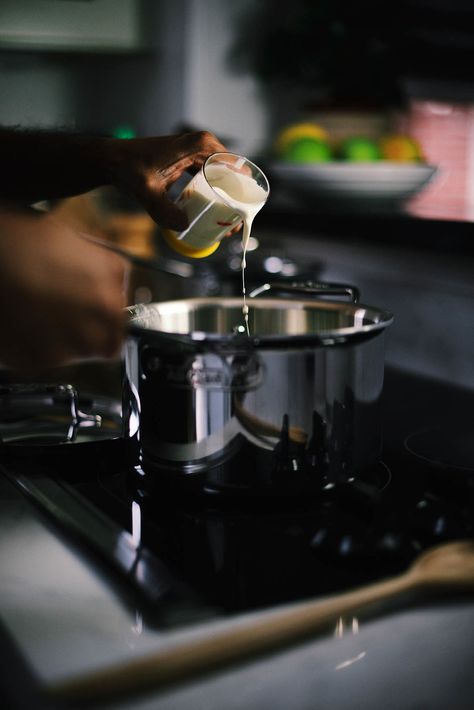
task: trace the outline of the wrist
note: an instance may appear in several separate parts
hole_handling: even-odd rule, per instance
[[[87,154],[87,161],[89,164],[89,173],[94,176],[94,180],[98,186],[103,185],[110,185],[114,184],[115,166],[116,159],[115,138],[100,137],[98,138],[86,138],[87,143],[83,146]]]
[[[123,148],[124,140],[113,138],[102,138],[97,153],[98,163],[96,167],[99,174],[103,176],[104,182],[103,184],[118,187],[120,186],[123,160],[124,160],[124,152]]]

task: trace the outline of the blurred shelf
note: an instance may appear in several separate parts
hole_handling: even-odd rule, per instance
[[[143,50],[143,33],[140,2],[136,0],[96,0],[92,3],[81,0],[72,0],[60,2],[56,0],[1,0],[0,5],[0,50],[37,50],[67,52],[130,52]]]
[[[309,205],[303,209],[299,204],[288,201],[275,194],[271,196],[266,206],[257,216],[254,227],[254,235],[261,229],[287,233],[293,231],[296,236],[314,235],[332,237],[352,242],[371,242],[393,246],[397,246],[434,252],[474,256],[474,227],[472,222],[443,219],[432,219],[412,215],[403,210],[384,213],[366,212],[362,209],[357,212],[345,211],[341,209],[333,211],[329,205],[326,213],[319,205],[316,210]]]

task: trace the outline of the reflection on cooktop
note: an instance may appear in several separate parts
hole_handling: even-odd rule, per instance
[[[5,466],[11,478],[21,480],[21,486],[61,524],[80,537],[87,537],[87,544],[117,560],[117,550],[126,538],[125,556],[119,562],[121,576],[146,588],[162,618],[172,599],[193,600],[194,607],[227,613],[340,591],[401,572],[421,550],[444,541],[474,536],[474,475],[469,466],[470,449],[463,447],[465,429],[443,427],[444,438],[435,435],[439,412],[455,411],[461,421],[468,423],[473,411],[474,394],[389,371],[386,379],[383,459],[375,466],[350,478],[323,485],[311,495],[240,498],[205,494],[197,495],[158,486],[145,487],[132,469],[127,468],[125,444],[120,439],[62,447],[60,454],[51,447],[31,455],[17,447],[6,452]],[[104,544],[108,529],[116,531],[107,550]],[[166,578],[162,593],[152,586]]]
[[[240,501],[174,496],[170,493],[152,496],[133,486],[133,480],[120,473],[99,476],[102,494],[123,504],[122,523],[136,526],[139,515],[141,543],[164,560],[174,574],[200,593],[206,601],[228,610],[250,608],[341,589],[377,576],[381,573],[372,569],[378,546],[383,547],[384,541],[374,536],[381,497],[388,488],[389,474],[387,467],[380,466],[380,487],[361,481],[330,488],[311,498]],[[391,548],[388,552],[391,562],[393,557]],[[86,495],[95,496],[90,489]]]

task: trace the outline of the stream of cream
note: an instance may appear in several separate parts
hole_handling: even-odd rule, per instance
[[[266,191],[256,183],[252,177],[243,173],[235,172],[216,165],[207,175],[207,179],[214,189],[242,218],[243,225],[242,242],[242,259],[241,263],[243,304],[242,310],[247,334],[249,335],[249,320],[248,316],[249,310],[246,298],[246,288],[245,275],[247,250],[254,218],[265,203],[267,196]]]

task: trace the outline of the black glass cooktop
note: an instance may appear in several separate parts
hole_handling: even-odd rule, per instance
[[[154,485],[153,494],[127,466],[126,444],[118,437],[58,446],[2,446],[2,471],[44,511],[59,534],[71,536],[80,549],[135,604],[141,604],[161,623],[172,623],[201,614],[225,614],[340,591],[400,572],[423,549],[444,541],[474,536],[474,392],[388,369],[384,389],[384,447],[382,459],[370,470],[361,472],[352,480],[325,487],[310,496],[242,498],[196,495]]]

